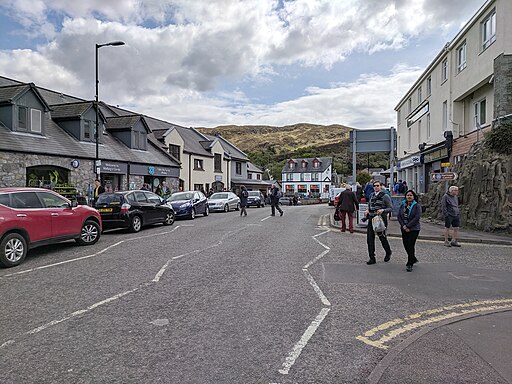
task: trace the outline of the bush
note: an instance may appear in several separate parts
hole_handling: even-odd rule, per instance
[[[359,182],[360,185],[363,186],[368,182],[371,180],[371,176],[369,173],[365,172],[358,172],[356,176],[356,181]]]
[[[508,155],[512,155],[512,122],[503,123],[492,128],[492,130],[485,135],[486,142],[486,146],[491,150],[498,153]]]

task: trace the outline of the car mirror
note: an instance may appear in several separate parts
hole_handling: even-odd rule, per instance
[[[72,200],[74,201],[71,201],[70,208],[74,208],[78,206],[78,202],[76,200]]]

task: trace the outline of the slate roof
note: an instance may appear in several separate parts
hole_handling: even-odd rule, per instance
[[[244,161],[248,161],[248,159],[247,155],[220,135],[215,135],[203,134],[204,136],[213,141],[213,140],[218,139],[224,149],[225,152],[233,159],[241,160]]]
[[[140,121],[141,119],[144,120],[141,115],[131,115],[129,116],[124,116],[108,117],[106,127],[109,130],[132,130],[136,123]],[[148,129],[147,124],[144,124],[147,131]]]
[[[30,90],[32,90],[36,96],[40,101],[44,105],[45,111],[49,110],[49,105],[39,92],[37,88],[33,83],[26,84],[18,84],[5,86],[0,88],[0,104],[9,104],[13,103],[14,99],[22,95]]]
[[[94,106],[92,102],[85,101],[83,102],[68,103],[66,104],[52,105],[52,118],[55,120],[78,119],[90,109]]]
[[[264,172],[261,168],[250,162],[247,163],[248,167],[247,168],[248,172],[255,173],[262,173]]]
[[[282,170],[282,173],[302,173],[319,172],[323,172],[330,166],[332,162],[332,158],[316,157],[318,158],[308,158],[288,159],[285,165]],[[292,160],[298,165],[293,169],[288,168],[288,160]],[[313,168],[313,159],[317,159],[321,161],[319,168]],[[306,168],[302,168],[302,161],[304,160],[308,163]]]

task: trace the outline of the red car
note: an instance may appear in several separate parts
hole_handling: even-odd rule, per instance
[[[79,245],[91,245],[96,243],[101,236],[102,224],[100,215],[95,209],[72,202],[53,191],[39,188],[0,188],[0,265],[7,267],[16,266],[23,262],[29,248],[71,239],[75,239]]]

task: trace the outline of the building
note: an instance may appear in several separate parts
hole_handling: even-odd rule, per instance
[[[282,182],[283,194],[287,196],[292,196],[297,194],[302,197],[308,196],[313,197],[320,197],[328,195],[331,183],[332,163],[332,158],[302,158],[298,159],[288,159],[282,170]]]
[[[453,165],[461,161],[473,143],[482,139],[485,131],[491,129],[494,122],[512,114],[512,38],[512,0],[488,0],[450,42],[445,45],[423,73],[395,107],[397,114],[397,135],[398,179],[406,180],[409,186],[419,192],[426,192],[433,173],[449,171]]]

